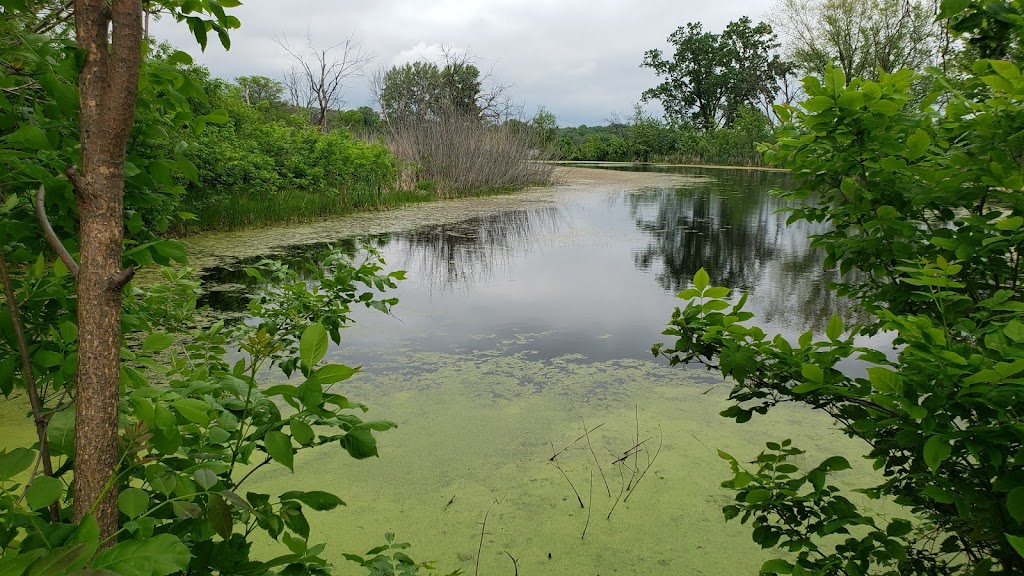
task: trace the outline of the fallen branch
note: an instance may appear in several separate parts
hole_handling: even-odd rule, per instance
[[[568,445],[554,454],[549,460],[554,461],[556,457],[574,445],[575,443],[584,438],[594,431],[602,427],[605,424],[603,423],[596,426],[588,431],[586,429],[584,434],[573,441]]]
[[[598,458],[595,453],[593,448],[589,437],[589,433],[586,433],[587,443],[590,450],[604,482],[606,487],[607,492],[609,497],[611,497],[610,487],[604,474]],[[585,419],[581,418],[583,423],[583,427],[586,432],[587,429]]]

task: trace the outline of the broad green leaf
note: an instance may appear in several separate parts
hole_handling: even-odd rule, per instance
[[[95,570],[109,570],[123,576],[166,576],[187,570],[191,556],[187,547],[175,536],[168,534],[160,534],[148,539],[123,541],[110,548],[100,551],[94,558],[90,567]]]
[[[867,370],[869,380],[874,388],[885,394],[901,394],[903,389],[901,376],[890,369],[879,367],[869,367]]]
[[[152,333],[144,339],[142,348],[143,352],[155,352],[165,350],[173,344],[174,338],[172,335],[164,333]]]
[[[280,500],[296,500],[317,511],[326,511],[331,510],[339,506],[344,506],[345,504],[342,500],[333,494],[322,491],[310,491],[306,492],[298,491],[292,491],[281,494]]]
[[[710,280],[708,274],[704,268],[700,268],[695,274],[693,280],[694,288],[702,292],[708,285]]]
[[[1006,506],[1011,516],[1019,523],[1024,522],[1024,487],[1018,486],[1009,492],[1007,497]]]
[[[291,442],[289,437],[283,433],[278,431],[272,431],[267,433],[264,439],[265,448],[272,459],[284,465],[294,472],[293,465],[293,451]]]
[[[16,448],[10,452],[0,449],[0,481],[5,481],[10,479],[31,467],[37,454],[33,451],[25,448]]]
[[[130,487],[121,491],[118,496],[118,507],[120,511],[130,518],[135,518],[142,515],[149,509],[150,501],[149,495],[145,491],[135,487]]]
[[[209,413],[211,409],[210,405],[205,401],[193,398],[181,398],[170,403],[183,417],[190,421],[204,426],[208,424],[211,420]]]
[[[15,372],[16,356],[10,355],[0,360],[0,392],[4,397],[8,397],[13,390],[15,378]]]
[[[786,561],[781,559],[774,559],[768,561],[763,564],[760,570],[760,574],[793,574],[793,565]]]
[[[59,479],[48,476],[36,476],[27,490],[26,495],[26,500],[30,509],[37,510],[48,506],[56,502],[64,491],[63,483]]]
[[[376,440],[368,428],[358,426],[351,429],[340,441],[341,446],[355,459],[364,459],[378,455]]]
[[[724,298],[729,295],[730,289],[725,287],[710,287],[704,292],[704,296],[708,298]]]
[[[313,441],[315,436],[314,432],[311,426],[302,420],[298,420],[293,417],[289,422],[289,426],[293,438],[300,444],[306,446],[310,445]]]
[[[803,364],[801,367],[801,375],[808,380],[819,384],[823,383],[824,377],[823,370],[818,366],[814,364]]]
[[[828,323],[826,330],[826,336],[833,341],[838,340],[844,329],[843,323],[838,314],[833,314],[833,315]]]
[[[1024,537],[1016,536],[1008,534],[1005,534],[1007,540],[1018,554],[1022,557],[1024,557]]]
[[[772,498],[771,492],[766,489],[756,489],[751,491],[745,496],[744,501],[749,504],[755,504],[767,501]]]
[[[1000,230],[1005,231],[1015,231],[1021,228],[1024,223],[1024,217],[1018,216],[1013,216],[1011,217],[1004,218],[996,222],[995,227]]]
[[[26,572],[29,566],[46,554],[47,550],[44,548],[28,549],[17,555],[10,554],[0,558],[0,576],[23,576]]]
[[[322,324],[318,323],[313,323],[306,327],[301,337],[299,349],[300,355],[300,359],[305,366],[311,369],[323,358],[327,351],[328,347],[328,333]]]
[[[915,133],[908,138],[906,144],[907,146],[906,157],[912,160],[923,156],[927,149],[931,144],[931,139],[925,131],[918,129]]]
[[[201,468],[193,472],[193,477],[198,485],[205,490],[208,490],[217,484],[219,479],[216,473],[207,468]]]
[[[319,385],[329,385],[349,379],[351,376],[360,371],[361,367],[351,367],[340,364],[329,364],[318,368],[313,374],[311,378],[316,380]]]
[[[942,462],[948,458],[952,454],[952,449],[948,440],[942,436],[933,436],[925,443],[924,450],[924,460],[933,473],[937,471]]]
[[[216,494],[210,494],[208,502],[207,515],[215,532],[225,540],[230,539],[233,529],[233,520],[230,507],[222,497]]]
[[[42,558],[41,558],[31,566],[26,576],[47,576],[63,574],[81,567],[88,561],[88,546],[83,543],[74,543],[48,551]]]

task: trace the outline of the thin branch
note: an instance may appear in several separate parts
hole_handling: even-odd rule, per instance
[[[35,199],[35,210],[46,239],[69,270],[74,278],[77,280],[79,272],[79,266],[58,237],[54,231],[49,221],[45,211],[45,187],[41,184],[37,191]]]
[[[0,248],[0,277],[10,313],[12,326],[20,356],[23,376],[28,394],[36,428],[39,444],[39,459],[42,464],[45,475],[53,477],[53,469],[48,445],[47,432],[48,421],[44,415],[33,372],[32,365],[27,343],[5,257]],[[59,505],[55,502],[50,508],[52,522],[57,522],[59,518]]]
[[[598,458],[595,453],[593,448],[589,436],[589,432],[586,435],[588,446],[597,465],[599,469],[602,478],[606,487],[607,492],[609,497],[611,497],[610,487],[608,483],[605,475],[601,466]],[[587,430],[585,420],[581,418],[583,422],[583,426],[584,430]]]
[[[655,453],[652,459],[648,462],[647,466],[643,471],[630,491],[626,496],[623,501],[628,501],[628,499],[635,491],[636,487],[650,468],[652,467],[657,458],[660,453],[663,443],[663,434],[662,434],[658,449]]]
[[[262,467],[266,465],[271,462],[272,458],[268,455],[264,461],[254,467],[246,474],[234,485],[233,490],[237,490],[250,476]]]
[[[558,463],[553,457],[549,462],[555,466],[567,481],[577,498],[581,508],[585,508],[581,498],[578,492],[575,488],[573,484],[567,475]]]
[[[514,569],[514,576],[518,576],[519,572],[518,571],[518,560],[509,553],[510,552],[505,551],[506,555],[510,558],[513,563]]]
[[[489,506],[485,514],[481,527],[481,531],[480,538],[476,560],[475,572],[475,576],[479,576],[480,561],[484,539],[487,520],[490,512],[494,504],[499,503],[496,498]]]
[[[556,457],[574,445],[575,443],[584,438],[594,431],[602,427],[605,423],[602,423],[589,430],[589,431],[585,429],[585,433],[571,442],[571,443],[562,449],[555,453],[553,455],[549,460],[554,461]]]
[[[592,510],[593,488],[593,472],[591,469],[590,480],[590,492],[588,506],[588,512],[586,522],[581,536],[581,540],[585,539],[585,535],[591,518]]]

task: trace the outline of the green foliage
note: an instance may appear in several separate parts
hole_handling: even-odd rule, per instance
[[[79,152],[77,73],[81,55],[68,39],[65,3],[40,3],[0,2],[0,89],[0,161],[5,177],[0,204],[0,240],[12,299],[0,310],[0,393],[10,401],[24,401],[29,371],[18,360],[18,338],[23,335],[40,404],[35,413],[51,455],[45,459],[40,444],[0,451],[0,575],[115,574],[145,576],[180,574],[328,574],[323,544],[310,545],[309,511],[328,511],[344,505],[339,497],[323,491],[292,490],[275,495],[241,491],[245,482],[267,466],[296,467],[296,452],[335,448],[360,459],[378,455],[376,433],[396,427],[391,421],[362,419],[368,408],[341,395],[337,388],[359,370],[327,359],[327,339],[338,342],[354,305],[388,313],[397,300],[382,297],[404,274],[383,272],[384,262],[372,250],[361,262],[332,250],[318,266],[298,271],[267,261],[251,269],[274,286],[256,295],[249,309],[255,321],[196,327],[196,283],[187,268],[161,268],[163,282],[128,289],[121,316],[119,428],[116,471],[105,490],[117,489],[117,533],[101,542],[98,521],[90,514],[74,523],[71,486],[76,467],[74,391],[78,354],[77,302],[73,278],[63,260],[51,258],[30,200],[41,185],[46,192],[45,210],[59,239],[77,256],[77,218],[70,181]],[[148,50],[139,80],[139,102],[125,164],[125,265],[185,263],[184,246],[161,237],[176,219],[186,184],[199,182],[200,169],[192,159],[196,142],[219,128],[235,127],[241,118],[228,112],[235,89],[212,79],[185,54],[162,46]],[[383,181],[395,172],[390,156],[381,147],[355,145],[346,134],[305,141],[317,177],[337,187],[367,173]],[[211,31],[227,46],[227,31],[239,23],[223,9],[240,5],[236,0],[168,1],[155,6],[186,22],[203,47]],[[261,532],[285,546],[276,557],[255,559],[249,555],[253,532]],[[271,387],[265,380],[277,369],[287,378]],[[17,308],[23,330],[16,330],[11,308]]]
[[[877,81],[879,73],[891,73],[904,68],[918,70],[938,62],[941,50],[949,49],[941,45],[941,29],[935,22],[935,3],[918,0],[777,0],[772,22],[787,33],[787,57],[798,71],[821,78],[832,65],[842,70],[847,78],[859,77]]]
[[[763,164],[762,156],[757,152],[757,145],[774,141],[774,128],[765,114],[748,107],[740,110],[732,128],[721,128],[703,132],[688,121],[677,125],[670,125],[637,111],[628,124],[612,124],[608,126],[565,128],[559,131],[558,151],[562,160],[591,161],[646,162],[665,162],[685,164],[704,164],[758,166]]]
[[[1024,370],[1021,272],[1024,172],[1024,79],[1015,63],[983,59],[959,82],[933,72],[936,85],[943,87],[943,106],[933,105],[939,94],[916,104],[912,92],[916,76],[907,70],[873,80],[847,79],[839,69],[803,82],[808,98],[798,107],[782,107],[778,144],[766,148],[768,159],[793,171],[796,186],[784,196],[806,202],[792,211],[791,219],[831,223],[831,230],[813,240],[845,275],[838,293],[854,298],[874,319],[866,326],[845,326],[835,317],[821,340],[808,331],[794,343],[750,325],[744,297],[732,302],[725,288],[711,287],[706,273],[694,277],[694,287],[679,294],[690,303],[676,310],[665,333],[673,342],[653,348],[673,363],[697,362],[716,367],[736,381],[725,416],[743,423],[781,403],[798,403],[829,413],[847,435],[864,440],[868,458],[882,474],[878,484],[860,491],[873,498],[887,498],[906,508],[908,521],[883,522],[857,509],[825,482],[837,461],[832,458],[804,475],[788,460],[800,452],[788,444],[771,444],[748,471],[727,455],[734,475],[725,485],[738,493],[725,514],[753,524],[755,541],[793,554],[765,565],[764,572],[790,574],[1020,574],[1024,560],[1018,546],[1024,533],[1024,467],[1019,410],[1024,394],[1019,376]],[[895,357],[856,344],[855,336],[880,332],[894,336]],[[855,359],[864,369],[841,368]]]
[[[435,120],[447,115],[468,116],[479,116],[484,109],[477,100],[481,95],[480,71],[476,66],[458,58],[450,57],[443,67],[430,62],[419,61],[399,66],[394,66],[384,73],[379,90],[379,98],[383,116],[390,124],[401,124],[416,120]]]
[[[367,569],[370,576],[413,576],[435,570],[431,562],[418,563],[411,558],[403,551],[411,546],[407,543],[396,543],[394,534],[388,532],[385,536],[386,544],[371,549],[362,556],[354,554],[344,554],[347,559]],[[458,570],[448,574],[447,576],[456,576],[462,572]]]
[[[778,89],[778,82],[788,71],[788,66],[772,51],[779,47],[772,28],[766,23],[753,24],[747,16],[728,24],[721,34],[705,32],[701,23],[689,23],[673,32],[667,40],[675,48],[671,59],[666,59],[659,48],[645,52],[642,66],[653,69],[657,75],[664,78],[661,84],[644,92],[643,100],[660,99],[669,121],[677,123],[691,121],[704,131],[732,126],[740,110],[747,106],[756,105],[763,99],[772,102]]]

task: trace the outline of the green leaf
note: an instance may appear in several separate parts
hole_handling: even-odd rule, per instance
[[[0,394],[8,398],[13,390],[15,378],[15,372],[16,356],[10,355],[0,361]]]
[[[289,422],[289,427],[293,437],[300,445],[307,446],[313,442],[315,435],[311,426],[302,420],[298,420],[293,417]]]
[[[351,367],[340,364],[331,364],[322,366],[315,371],[311,378],[316,380],[319,385],[329,385],[349,379],[351,376],[360,371],[361,367]]]
[[[297,500],[317,511],[326,511],[331,510],[339,506],[344,506],[345,504],[342,500],[333,494],[322,491],[311,491],[307,492],[297,491],[292,491],[281,494],[280,500]]]
[[[210,405],[205,401],[193,398],[182,398],[171,402],[171,406],[175,408],[183,417],[190,421],[204,426],[209,424],[211,420],[209,413],[211,409]]]
[[[889,369],[880,367],[868,367],[867,372],[872,386],[884,394],[901,394],[903,389],[902,380],[900,375]]]
[[[26,470],[33,464],[36,454],[34,451],[24,448],[17,448],[8,452],[0,448],[0,481],[6,481]]]
[[[27,148],[33,150],[49,150],[51,146],[44,131],[38,126],[29,122],[24,122],[19,129],[7,137],[8,142],[15,144],[22,144]]]
[[[907,149],[905,156],[912,160],[921,157],[926,151],[931,144],[931,139],[927,133],[919,128],[913,135],[908,138],[906,143]]]
[[[327,351],[328,347],[328,333],[322,324],[318,323],[313,323],[306,327],[301,337],[299,348],[301,362],[310,369],[314,366],[323,358]]]
[[[1006,502],[1006,506],[1011,516],[1019,523],[1024,523],[1024,487],[1018,486],[1009,492]]]
[[[142,515],[149,509],[150,499],[145,491],[135,487],[130,487],[121,491],[118,497],[118,507],[120,511],[130,518],[135,518]]]
[[[819,366],[812,364],[803,364],[801,367],[801,375],[806,379],[819,384],[823,383],[824,377],[823,371]]]
[[[341,446],[355,459],[364,459],[378,455],[376,440],[372,435],[370,429],[360,426],[356,426],[351,429],[340,441]]]
[[[924,444],[924,458],[927,465],[933,473],[937,471],[942,462],[948,458],[952,454],[952,449],[948,440],[942,436],[933,436]]]
[[[37,562],[33,564],[26,576],[47,576],[64,574],[68,571],[83,567],[88,560],[88,546],[83,543],[76,543],[51,550]]]
[[[708,298],[724,298],[729,295],[730,289],[725,287],[711,287],[704,292],[704,296]]]
[[[121,542],[112,547],[99,552],[92,561],[91,568],[95,570],[109,570],[123,576],[166,576],[187,570],[191,557],[189,550],[177,537],[164,533],[145,540],[130,540]]]
[[[786,561],[781,559],[774,559],[768,561],[763,564],[760,570],[760,574],[793,574],[793,565]]]
[[[219,479],[216,473],[207,468],[201,468],[193,472],[193,477],[198,485],[205,490],[208,490],[217,484]]]
[[[233,520],[230,508],[224,498],[216,494],[210,494],[208,502],[207,515],[215,532],[225,540],[230,539],[233,531]]]
[[[143,352],[155,352],[165,350],[173,344],[174,338],[172,335],[164,333],[152,333],[145,338],[142,347]]]
[[[35,510],[44,508],[56,502],[64,491],[63,483],[59,479],[48,476],[37,476],[32,482],[26,493],[26,500],[30,509]]]
[[[1008,534],[1005,534],[1007,540],[1018,554],[1022,557],[1024,557],[1024,537],[1016,536]]]
[[[1024,223],[1024,217],[1016,216],[1004,218],[996,222],[995,226],[998,230],[1005,231],[1015,231],[1021,228]]]
[[[754,489],[745,496],[744,501],[749,504],[756,504],[770,500],[772,496],[770,491],[766,489]]]
[[[38,548],[26,550],[17,555],[10,554],[0,558],[0,576],[21,576],[25,574],[29,566],[48,552],[45,548]]]
[[[272,459],[284,465],[293,471],[293,454],[291,441],[289,437],[283,433],[278,431],[272,431],[267,433],[264,439],[265,448]]]
[[[833,341],[838,340],[844,329],[843,323],[838,314],[833,314],[833,315],[828,323],[826,330],[826,336]]]
[[[695,274],[693,280],[694,288],[699,291],[703,291],[708,285],[710,280],[708,274],[702,266]]]

